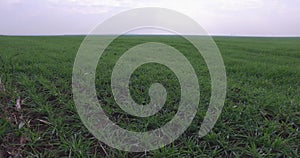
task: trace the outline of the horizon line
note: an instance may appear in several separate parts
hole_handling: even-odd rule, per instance
[[[114,36],[114,34],[34,34],[30,35],[24,34],[0,34],[0,36],[8,36],[15,37],[19,36],[24,37],[36,37],[57,36]],[[279,37],[286,38],[290,38],[288,37],[295,38],[300,38],[300,35],[235,35],[221,34],[203,35],[198,35],[186,34],[181,36],[203,36],[220,37],[276,37],[281,38]],[[144,33],[146,34],[123,34],[126,36],[177,36],[179,35],[173,34],[150,34]]]

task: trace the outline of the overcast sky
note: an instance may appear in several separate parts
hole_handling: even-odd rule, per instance
[[[189,16],[198,22],[202,26],[212,35],[241,35],[264,36],[300,36],[300,0],[0,0],[0,34],[5,35],[49,35],[72,34],[86,34],[99,23],[115,14],[129,9],[141,7],[159,7],[173,9]]]

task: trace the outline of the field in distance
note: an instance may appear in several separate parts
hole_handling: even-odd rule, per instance
[[[221,115],[212,131],[203,138],[198,138],[198,131],[209,103],[211,89],[209,72],[203,59],[197,51],[184,39],[176,36],[122,36],[114,41],[106,50],[100,60],[97,70],[96,79],[97,96],[108,117],[121,127],[129,130],[142,132],[158,128],[170,121],[175,114],[180,100],[180,86],[178,80],[173,72],[165,66],[153,63],[142,65],[132,74],[130,82],[130,91],[133,99],[140,104],[146,104],[150,102],[148,91],[152,83],[160,82],[164,85],[168,93],[167,100],[163,109],[156,114],[147,118],[138,118],[125,113],[115,102],[110,87],[110,78],[114,65],[121,55],[133,46],[146,42],[161,42],[169,45],[181,51],[191,63],[197,74],[200,86],[200,103],[196,116],[191,125],[179,139],[163,148],[143,153],[130,153],[116,150],[102,143],[92,136],[80,120],[76,110],[72,96],[72,70],[75,57],[84,36],[56,36],[24,37],[0,36],[0,153],[0,157],[18,156],[43,157],[148,157],[270,157],[300,157],[300,151],[300,81],[300,38],[269,38],[247,37],[213,37],[219,48],[225,64],[227,76],[227,93],[224,108]]]

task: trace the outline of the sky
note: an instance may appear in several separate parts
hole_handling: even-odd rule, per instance
[[[300,36],[300,0],[0,0],[0,35],[62,35],[85,34],[89,33],[96,25],[116,14],[130,9],[144,7],[158,7],[172,9],[188,16],[196,21],[211,35],[257,36]],[[144,33],[148,33],[146,30]]]

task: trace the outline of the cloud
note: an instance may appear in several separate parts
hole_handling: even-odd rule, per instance
[[[20,3],[23,1],[21,0],[1,0],[0,3],[0,4],[4,5],[2,4],[8,4],[8,5]]]
[[[262,8],[264,5],[264,1],[260,0],[222,0],[222,9],[226,10],[237,11],[251,9],[255,9]]]
[[[63,0],[65,1],[57,0],[47,0],[50,2],[57,4],[66,4],[80,6],[88,6],[97,7],[95,6],[101,7],[106,6],[115,7],[128,6],[133,4],[133,1],[131,0]]]
[[[113,12],[117,10],[122,11],[122,10],[131,8],[134,2],[133,0],[63,0],[65,1],[57,0],[45,0],[49,3],[56,7],[64,8],[66,11],[67,12],[71,13],[88,14],[101,14],[106,13]]]

